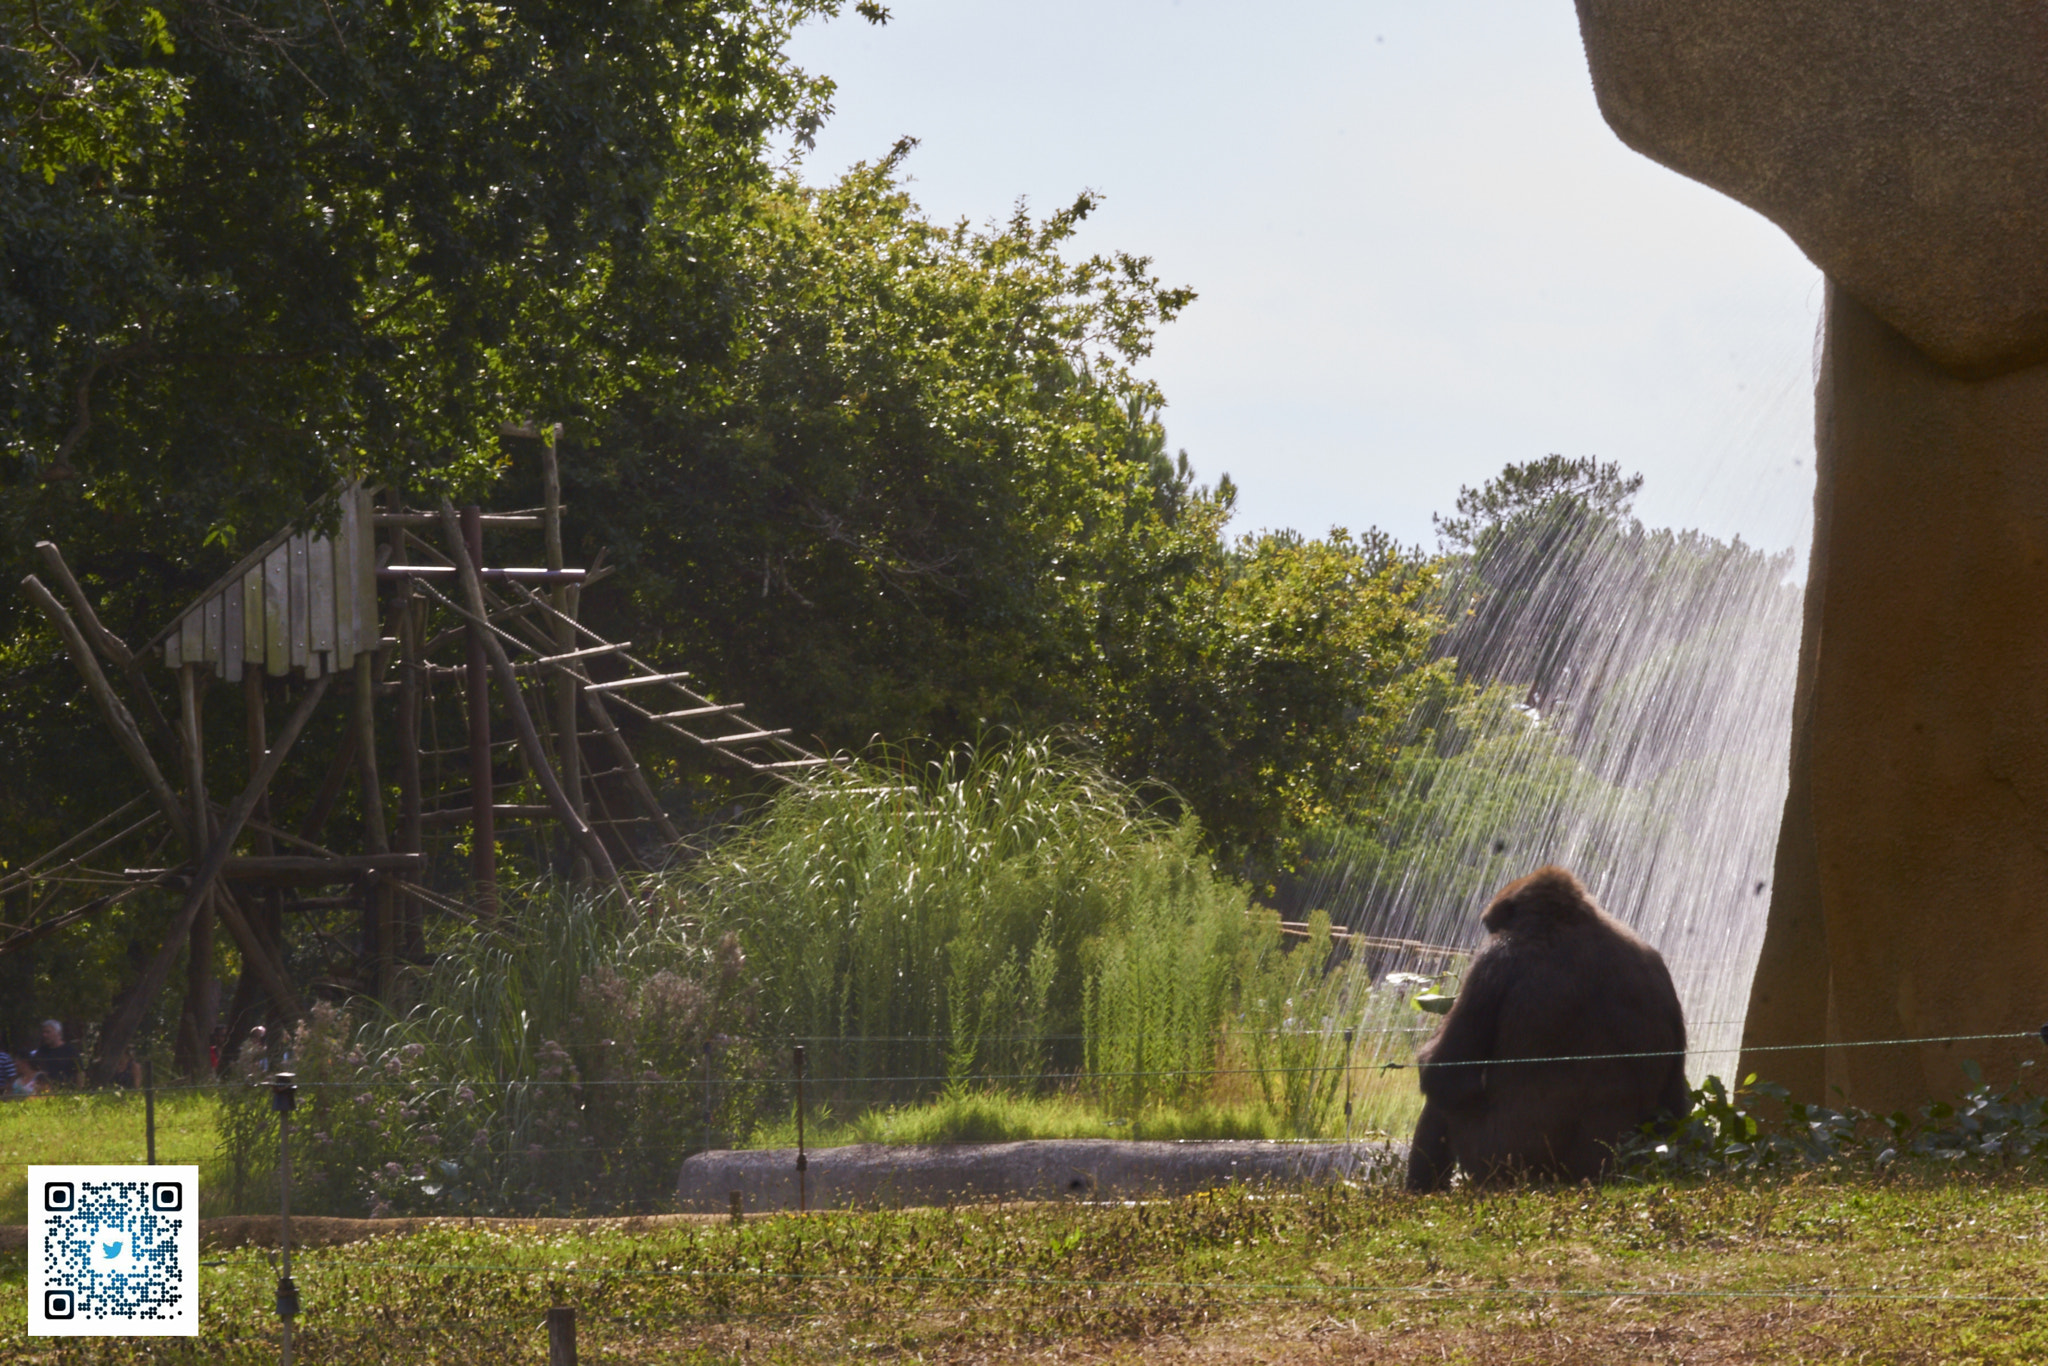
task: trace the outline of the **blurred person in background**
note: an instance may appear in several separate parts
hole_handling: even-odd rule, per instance
[[[46,1019],[41,1025],[41,1045],[29,1053],[29,1058],[48,1083],[66,1085],[75,1084],[78,1074],[78,1050],[76,1045],[66,1041],[61,1023],[53,1019]]]

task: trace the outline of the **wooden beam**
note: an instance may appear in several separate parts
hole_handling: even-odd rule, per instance
[[[587,857],[596,875],[619,891],[622,904],[630,904],[629,894],[602,842],[570,801],[540,744],[539,738],[502,645],[487,627],[486,606],[475,564],[454,507],[444,500],[442,507],[444,523],[457,559],[472,618],[471,627],[488,655],[530,767],[575,846]]]
[[[588,571],[581,569],[557,569],[526,567],[493,567],[480,570],[481,580],[488,582],[503,582],[508,581],[555,584],[584,582]],[[459,572],[455,566],[389,564],[377,569],[377,577],[386,580],[419,579],[454,579]]]
[[[277,957],[227,887],[217,882],[212,891],[212,901],[222,923],[236,941],[246,971],[253,973],[280,1012],[296,1015],[298,1008],[295,990]]]
[[[351,774],[355,769],[357,736],[353,727],[345,728],[343,740],[334,756],[310,807],[298,827],[298,839],[315,842],[323,830]]]
[[[489,711],[489,654],[486,643],[492,641],[487,618],[479,611],[480,619],[468,622],[465,634],[466,664],[465,696],[468,722],[470,784],[472,808],[472,883],[479,916],[488,920],[498,912],[494,811],[495,785]],[[465,508],[458,524],[450,506],[444,503],[454,568],[482,561],[481,511],[473,504]],[[517,698],[516,685],[507,685],[510,696]]]
[[[50,541],[40,541],[35,547],[47,570],[58,583],[78,613],[86,636],[105,658],[123,673],[140,699],[144,713],[160,739],[169,742],[172,728],[156,701],[138,657],[122,641],[101,623],[92,604],[70,570],[57,545]]]
[[[97,1056],[92,1067],[92,1080],[105,1086],[147,1011],[154,1005],[192,923],[211,890],[258,799],[271,782],[331,682],[332,674],[316,680],[307,690],[257,772],[225,814],[220,832],[208,848],[164,943],[133,988],[103,1027]],[[290,998],[277,1004],[288,1013],[296,1014],[296,1002]]]
[[[439,514],[401,511],[381,511],[372,514],[373,525],[377,527],[426,527],[439,525]],[[501,529],[537,530],[543,527],[543,516],[534,514],[500,514],[482,513],[480,520],[483,527]]]
[[[375,726],[374,656],[366,651],[354,657],[355,706],[353,719],[358,741],[359,772],[364,813],[365,841],[372,856],[390,853],[376,753]],[[366,896],[364,938],[372,956],[371,975],[377,999],[388,1002],[395,972],[395,908],[390,887],[382,883],[369,889]]]
[[[186,813],[157,765],[130,714],[113,691],[77,624],[49,591],[34,575],[23,579],[24,590],[57,627],[63,637],[72,660],[116,734],[117,740],[143,777],[151,795],[190,850],[199,848]]]
[[[593,683],[586,685],[585,692],[609,692],[642,685],[675,682],[691,678],[691,674],[687,672],[676,672],[629,676],[625,678]]]
[[[602,696],[593,689],[586,688],[582,693],[585,709],[612,752],[619,769],[623,770],[629,790],[646,815],[653,821],[665,840],[672,845],[680,843],[681,835],[660,804],[637,762],[637,758],[614,722]]]
[[[744,709],[745,703],[710,705],[667,712],[649,714],[647,719],[658,721],[670,721],[695,717],[736,713]]]
[[[555,814],[552,805],[538,805],[494,803],[492,808],[494,819],[527,820],[551,818]],[[423,825],[437,827],[470,823],[473,819],[473,812],[465,807],[422,812],[421,818]]]
[[[173,1056],[181,1076],[195,1077],[210,1069],[207,1065],[207,1046],[211,1023],[206,1005],[212,974],[216,898],[209,897],[194,916],[188,938],[186,998],[180,1017],[179,1044]],[[211,835],[211,822],[204,775],[204,734],[201,707],[200,665],[188,663],[180,666],[178,677],[181,729],[186,759],[188,792],[193,830],[203,838]]]
[[[226,858],[218,877],[227,881],[316,882],[320,880],[341,881],[373,874],[405,874],[423,871],[426,859],[419,853],[388,852],[379,854],[319,856],[303,855],[244,856]],[[192,875],[190,868],[131,868],[122,870],[125,877],[148,881],[190,882]]]
[[[532,661],[533,666],[539,668],[549,668],[577,660],[618,653],[631,648],[631,641],[626,641],[580,649],[570,650],[566,653],[544,656]]]

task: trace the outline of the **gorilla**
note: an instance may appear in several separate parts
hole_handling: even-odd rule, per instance
[[[1469,964],[1454,1003],[1438,1030],[1417,1056],[1424,1103],[1411,1144],[1407,1180],[1410,1191],[1438,1191],[1449,1184],[1453,1162],[1482,1184],[1550,1177],[1573,1181],[1601,1176],[1618,1141],[1653,1119],[1682,1120],[1690,1111],[1690,1093],[1684,1074],[1686,1035],[1681,1006],[1662,956],[1599,907],[1570,872],[1548,865],[1501,890],[1482,917],[1490,936]],[[1648,1054],[1570,1062],[1511,1061],[1602,1054]]]

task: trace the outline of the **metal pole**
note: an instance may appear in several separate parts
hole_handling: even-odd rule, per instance
[[[290,1366],[293,1322],[300,1309],[298,1294],[291,1275],[290,1210],[291,1171],[289,1153],[290,1114],[295,1107],[296,1079],[293,1073],[281,1072],[274,1075],[271,1082],[272,1109],[279,1115],[280,1135],[280,1227],[281,1273],[276,1285],[275,1306],[282,1325],[280,1361],[282,1366]]]
[[[1355,1030],[1348,1028],[1344,1031],[1345,1053],[1345,1100],[1344,1104],[1345,1128],[1345,1140],[1348,1145],[1352,1139],[1352,1120],[1353,1112],[1352,1089],[1352,1048]]]
[[[465,628],[467,648],[466,689],[468,709],[472,814],[472,878],[478,913],[485,918],[494,918],[498,908],[496,877],[493,770],[491,744],[489,663],[481,624],[472,623]],[[472,565],[483,567],[481,509],[471,504],[461,510],[461,531]]]
[[[794,1064],[796,1084],[798,1153],[796,1164],[799,1184],[799,1213],[807,1213],[807,1155],[805,1149],[805,1094],[804,1090],[805,1046],[798,1043],[794,1049]]]
[[[148,1165],[156,1165],[155,1116],[155,1103],[153,1073],[153,1061],[146,1060],[142,1063],[145,1098],[146,1151],[146,1161]]]
[[[397,748],[399,763],[400,807],[398,846],[401,852],[418,853],[421,849],[421,779],[419,759],[419,628],[411,578],[402,578],[396,583],[393,616],[400,645],[399,689],[397,707]],[[406,893],[400,903],[403,909],[403,950],[408,957],[421,952],[423,902]],[[405,533],[403,526],[391,527],[392,564],[406,564]],[[386,494],[392,511],[401,510],[396,492]]]
[[[713,1149],[713,1132],[714,1114],[712,1088],[713,1066],[712,1052],[714,1047],[708,1038],[703,1044],[704,1066],[704,1146],[706,1153]]]

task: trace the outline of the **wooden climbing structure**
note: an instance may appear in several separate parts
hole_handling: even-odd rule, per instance
[[[662,736],[768,780],[801,784],[837,763],[692,686],[689,674],[648,662],[583,622],[580,600],[608,571],[564,565],[554,447],[544,442],[545,505],[518,512],[406,507],[391,492],[350,486],[323,528],[286,528],[253,549],[137,651],[107,630],[55,544],[38,546],[50,586],[30,575],[23,590],[49,619],[145,791],[0,882],[0,894],[26,891],[31,910],[22,923],[0,929],[0,954],[16,951],[138,894],[174,898],[170,928],[100,1030],[93,1068],[103,1078],[128,1050],[182,958],[187,975],[174,1052],[188,1071],[197,1069],[216,1018],[229,1030],[229,1053],[253,1024],[295,1017],[312,995],[391,995],[400,967],[424,958],[432,916],[487,923],[498,911],[501,853],[628,895],[622,871],[658,866],[681,838],[628,737]],[[224,748],[205,713],[223,686],[238,690],[246,764],[225,781],[205,763]],[[321,778],[285,801],[276,780],[310,728],[330,738]],[[542,533],[545,566],[498,566],[487,553],[496,532]],[[225,1012],[211,976],[216,931],[230,935],[242,966]],[[337,806],[354,796],[353,837],[330,834]],[[346,694],[347,715],[311,727],[329,694]],[[169,714],[155,697],[158,666],[175,686]]]

